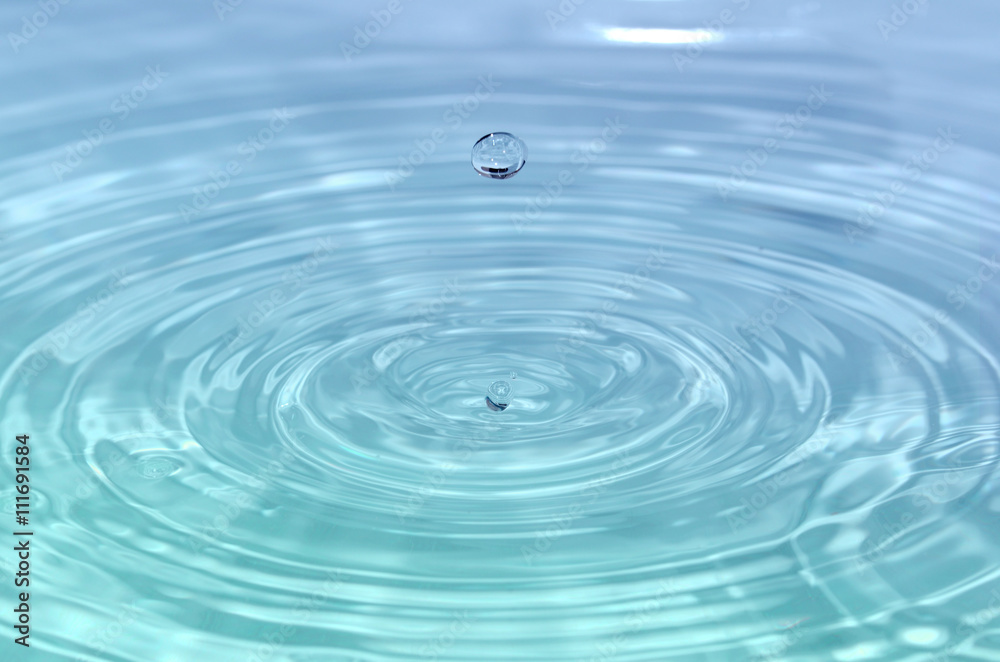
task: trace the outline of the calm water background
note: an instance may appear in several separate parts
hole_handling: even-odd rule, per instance
[[[539,2],[178,2],[155,4],[69,1],[4,3],[0,68],[0,407],[4,513],[13,531],[13,435],[32,435],[32,649],[13,645],[14,553],[2,553],[3,659],[148,661],[647,660],[651,661],[1000,660],[998,353],[1000,219],[997,3],[713,1]],[[469,164],[472,143],[491,131],[511,131],[528,145],[527,166],[506,182],[479,177]],[[510,380],[512,405],[500,414],[484,404],[493,381]]]

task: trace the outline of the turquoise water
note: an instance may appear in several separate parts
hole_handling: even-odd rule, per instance
[[[15,434],[31,435],[31,649],[14,644],[16,552],[0,552],[4,660],[289,662],[482,661],[974,661],[1000,659],[1000,550],[998,536],[1000,233],[997,4],[985,2],[614,1],[467,3],[447,0],[342,3],[185,0],[166,4],[7,2],[0,11],[6,42],[0,64],[0,405],[4,536],[15,525]],[[481,176],[472,165],[472,145],[495,131],[524,140],[527,164],[504,181]]]

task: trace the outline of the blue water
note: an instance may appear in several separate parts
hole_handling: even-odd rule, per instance
[[[1000,502],[995,479],[1000,450],[1000,265],[997,3],[721,0],[460,3],[450,0],[335,3],[185,0],[168,3],[5,2],[0,63],[0,468],[1,533],[15,532],[15,434],[31,435],[31,648],[14,644],[16,553],[0,551],[1,660],[290,662],[483,661],[1000,661]],[[494,131],[524,140],[527,164],[508,180],[481,177],[472,166],[472,145]]]

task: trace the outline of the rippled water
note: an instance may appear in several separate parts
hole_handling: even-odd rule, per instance
[[[14,434],[32,435],[32,649],[3,642],[15,659],[148,661],[645,660],[1000,660],[998,338],[1000,219],[996,4],[864,2],[515,2],[270,3],[203,0],[156,6],[67,2],[32,33],[34,3],[7,3],[0,12],[9,47],[0,65],[0,250],[4,528],[13,526]],[[492,181],[469,168],[472,144],[497,130],[523,138],[531,157],[516,178]],[[14,553],[0,554],[5,625],[12,626]],[[509,384],[507,409],[487,406],[492,383]]]

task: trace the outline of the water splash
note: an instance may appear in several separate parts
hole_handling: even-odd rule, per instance
[[[509,406],[512,393],[512,386],[508,381],[494,381],[489,387],[486,399],[487,406],[493,411],[503,411]]]

